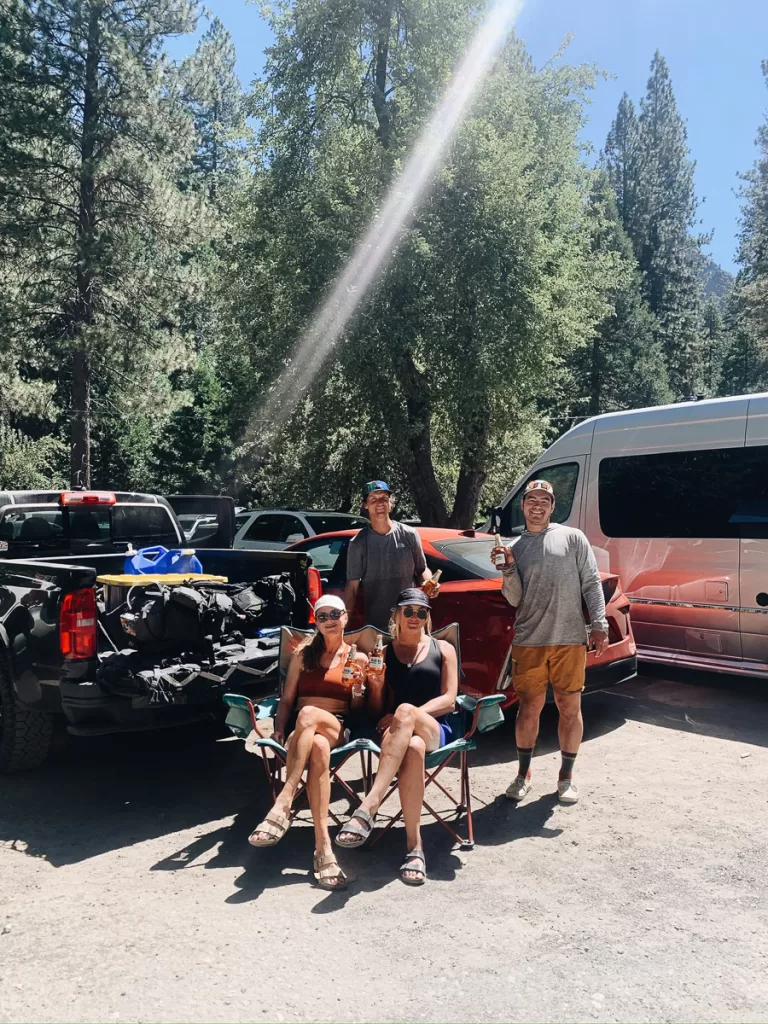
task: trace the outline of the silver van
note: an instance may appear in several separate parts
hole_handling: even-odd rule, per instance
[[[631,614],[639,655],[644,660],[768,678],[768,393],[677,404],[603,415],[581,422],[557,440],[514,487],[499,510],[501,533],[507,537],[523,531],[520,495],[527,480],[542,477],[552,482],[556,497],[555,521],[582,528],[592,544],[601,571],[618,574],[632,603]]]

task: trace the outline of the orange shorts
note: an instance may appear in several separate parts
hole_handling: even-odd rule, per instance
[[[583,690],[585,682],[586,654],[586,644],[574,645],[528,646],[513,645],[511,654],[512,662],[512,684],[517,695],[536,696],[546,692],[548,683],[559,693],[576,693]]]

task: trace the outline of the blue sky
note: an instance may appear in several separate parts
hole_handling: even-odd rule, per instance
[[[617,77],[600,82],[594,94],[585,136],[598,150],[602,145],[624,90],[637,102],[644,92],[650,61],[657,47],[668,61],[679,107],[688,124],[690,148],[697,164],[696,181],[703,230],[714,230],[711,254],[725,268],[733,271],[739,210],[737,173],[751,167],[756,155],[754,141],[757,129],[768,108],[768,92],[763,83],[759,62],[768,58],[768,0],[571,0],[528,0],[516,27],[538,65],[549,59],[569,32],[574,35],[566,59],[573,63],[590,62]],[[206,0],[206,7],[223,22],[233,35],[238,54],[238,72],[246,85],[263,69],[263,52],[271,37],[257,7],[242,0]],[[194,50],[195,38],[176,39],[169,49],[174,58]]]

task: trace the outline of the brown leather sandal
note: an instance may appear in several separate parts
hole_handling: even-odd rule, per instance
[[[324,890],[335,891],[346,888],[348,880],[332,852],[321,857],[315,853],[313,861],[313,871],[316,884]]]
[[[291,824],[291,820],[289,816],[284,815],[270,811],[265,818],[254,830],[249,837],[248,842],[255,847],[269,847],[277,844],[287,832]],[[255,839],[259,833],[266,834],[269,839]]]

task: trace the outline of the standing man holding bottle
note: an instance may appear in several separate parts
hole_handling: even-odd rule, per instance
[[[516,723],[518,773],[504,795],[519,803],[531,789],[530,766],[549,683],[552,687],[559,714],[559,739],[562,758],[557,790],[561,803],[574,804],[579,796],[573,781],[573,767],[584,732],[580,698],[584,686],[587,644],[591,642],[599,658],[608,646],[608,626],[605,616],[605,604],[598,567],[588,539],[580,530],[551,522],[556,502],[553,489],[547,480],[531,480],[523,491],[522,506],[526,528],[513,547],[496,544],[490,558],[502,569],[504,598],[517,609],[512,653],[512,682],[519,701]],[[587,607],[590,620],[589,637],[582,610],[582,599]]]
[[[347,555],[347,581],[343,600],[349,613],[353,613],[361,586],[364,598],[366,623],[388,633],[391,612],[401,591],[417,585],[432,584],[428,587],[431,597],[436,596],[440,586],[432,581],[432,574],[427,567],[420,536],[414,528],[391,519],[393,496],[388,484],[380,479],[366,483],[364,490],[364,504],[371,524],[362,528],[350,542]]]

